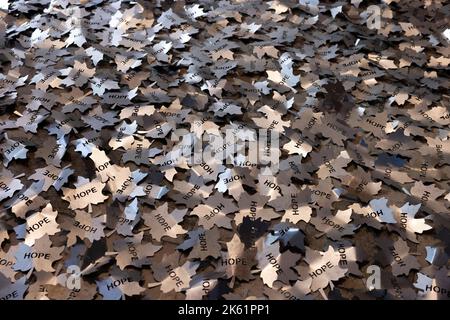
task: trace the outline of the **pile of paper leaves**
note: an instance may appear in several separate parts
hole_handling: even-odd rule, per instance
[[[450,295],[449,267],[450,219],[450,102],[449,89],[450,38],[448,2],[440,0],[327,1],[311,0],[137,1],[77,0],[6,0],[0,2],[0,149],[2,165],[0,176],[0,299],[448,299]],[[279,135],[279,143],[266,149],[280,161],[275,170],[249,159],[248,144],[258,140],[264,131]],[[194,145],[219,155],[202,162],[193,161]],[[219,137],[232,133],[235,143],[218,144]]]

